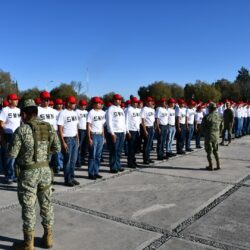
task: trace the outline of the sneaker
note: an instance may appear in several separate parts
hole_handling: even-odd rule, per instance
[[[104,177],[98,174],[96,174],[95,177],[99,179],[103,178]]]
[[[80,183],[74,179],[73,178],[72,183],[75,185],[80,185]]]

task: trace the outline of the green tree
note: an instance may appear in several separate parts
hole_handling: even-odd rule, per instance
[[[54,99],[59,98],[63,99],[64,100],[69,96],[73,96],[77,98],[77,94],[75,90],[73,89],[72,85],[64,83],[61,83],[59,87],[53,88],[50,93],[52,98]]]
[[[110,92],[105,94],[102,96],[102,98],[105,104],[107,104],[107,103],[112,101],[113,95],[116,93],[114,92]]]
[[[250,77],[249,72],[246,68],[242,67],[241,68],[238,72],[238,74],[236,78],[235,83],[239,87],[242,99],[245,101],[249,101],[250,99]]]
[[[17,82],[15,82],[13,81],[9,72],[6,72],[2,70],[0,70],[0,97],[3,99],[5,99],[8,94],[13,93],[18,94],[18,87]]]
[[[31,88],[24,91],[22,91],[20,92],[20,96],[21,98],[19,103],[20,105],[22,104],[24,100],[29,99],[34,99],[38,97],[39,97],[41,91],[36,87],[35,88]]]

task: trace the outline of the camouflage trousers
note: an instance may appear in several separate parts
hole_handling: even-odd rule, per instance
[[[211,156],[213,152],[217,165],[218,168],[219,164],[219,159],[218,146],[218,142],[213,141],[205,140],[205,145],[204,143],[206,154],[207,152],[207,157],[209,164],[210,167],[212,167],[212,158]]]
[[[40,214],[42,218],[42,225],[46,228],[51,227],[54,222],[54,216],[52,202],[52,191],[51,186],[52,178],[51,171],[49,167],[44,167],[40,168],[37,168],[29,170],[25,170],[21,171],[18,180],[18,196],[19,202],[22,208],[23,229],[27,231],[34,230],[36,222],[36,207],[37,199],[40,207]]]

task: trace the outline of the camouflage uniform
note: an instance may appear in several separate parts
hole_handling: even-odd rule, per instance
[[[52,227],[54,218],[52,203],[51,204],[52,194],[51,186],[52,178],[51,171],[48,164],[48,151],[49,141],[37,141],[37,163],[34,162],[34,147],[35,145],[33,136],[33,132],[30,125],[24,124],[15,131],[13,142],[10,148],[9,154],[11,158],[16,158],[16,163],[20,171],[18,179],[18,198],[22,208],[23,230],[30,231],[34,230],[36,217],[35,207],[37,199],[39,203],[41,211],[40,212],[42,219],[42,225],[45,227]],[[60,152],[60,143],[57,135],[51,125],[50,136],[51,151],[56,152]],[[37,122],[38,126],[40,122],[36,117],[29,120]]]
[[[204,117],[202,121],[202,128],[205,138],[205,149],[207,154],[207,158],[210,165],[206,168],[212,171],[213,167],[211,154],[213,153],[215,157],[217,168],[218,169],[220,169],[220,165],[218,149],[218,143],[220,131],[221,118],[219,117],[217,113],[213,112],[211,112]],[[209,108],[213,109],[216,107],[214,103],[209,103]]]

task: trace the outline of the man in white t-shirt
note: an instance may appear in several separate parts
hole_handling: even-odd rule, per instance
[[[161,98],[159,101],[159,105],[161,105],[157,108],[155,117],[156,119],[156,123],[157,141],[157,159],[159,160],[163,160],[164,158],[164,148],[166,145],[167,134],[168,124],[168,111],[166,107],[166,98]]]
[[[63,160],[64,168],[64,177],[65,185],[71,187],[79,184],[79,182],[75,180],[75,167],[77,159],[79,142],[78,131],[78,118],[77,114],[75,110],[76,104],[76,98],[73,96],[69,96],[66,100],[66,108],[62,111],[61,111],[59,115],[57,125],[58,123],[58,129],[59,135],[62,145]]]
[[[125,115],[123,110],[121,107],[122,98],[120,94],[115,94],[113,97],[113,105],[109,107],[109,108],[106,113],[106,119],[108,134],[109,145],[110,155],[109,159],[110,161],[110,169],[111,173],[116,173],[119,171],[124,171],[124,170],[121,166],[120,160],[124,142],[126,132],[125,119]]]
[[[176,127],[175,122],[176,124],[175,111],[175,107],[176,101],[174,98],[170,98],[168,101],[168,109],[167,107],[168,113],[168,127],[167,131],[168,131],[166,143],[166,150],[167,148],[166,156],[167,158],[171,157],[176,156],[176,154],[172,152],[172,148],[173,142],[175,135],[176,131]]]
[[[183,150],[184,146],[185,139],[186,133],[186,126],[187,122],[186,115],[186,105],[184,100],[183,99],[179,99],[178,102],[179,107],[176,110],[176,131],[177,129],[176,136],[176,144],[177,154],[185,154],[185,151]]]
[[[142,124],[144,136],[143,149],[143,163],[147,165],[151,163],[154,163],[154,161],[150,159],[150,153],[154,135],[154,130],[155,114],[154,105],[154,101],[152,97],[147,97],[146,102],[146,106],[142,108],[141,112]]]
[[[191,100],[190,100],[188,104],[188,106],[186,110],[186,120],[187,118],[186,127],[186,144],[185,142],[186,147],[186,151],[189,152],[193,151],[193,149],[191,149],[191,141],[193,136],[194,128],[194,124],[195,108],[194,108],[196,105],[195,101]]]
[[[201,147],[202,149],[200,141],[201,135],[201,126],[204,115],[202,111],[203,108],[202,105],[199,105],[197,108],[195,115],[194,122],[195,126],[194,127],[196,144],[196,148],[200,149]]]
[[[140,127],[141,121],[141,111],[142,110],[138,109],[138,105],[139,99],[138,101],[137,97],[132,97],[130,101],[130,105],[126,110],[125,112],[127,137],[128,155],[127,156],[128,167],[132,168],[136,168],[137,167],[135,155],[136,154],[137,144],[139,136]]]
[[[105,117],[105,113],[102,109],[102,100],[98,97],[92,97],[91,102],[93,107],[88,114],[87,119],[87,134],[89,149],[88,170],[88,175],[89,179],[95,180],[97,178],[103,178],[101,177],[103,176],[99,175],[100,164],[102,152],[104,141],[104,129]]]
[[[78,125],[79,144],[78,157],[76,165],[77,168],[80,168],[81,166],[86,164],[86,160],[85,160],[87,152],[87,138],[86,129],[88,110],[87,112],[86,108],[88,104],[86,100],[80,100],[79,103],[79,107],[80,108],[76,109],[76,114],[77,112],[79,122]]]
[[[8,156],[7,149],[8,149],[13,137],[13,134],[18,127],[20,126],[21,118],[20,114],[20,110],[21,109],[17,108],[19,98],[18,98],[16,94],[10,94],[6,97],[10,105],[2,109],[2,111],[0,115],[0,125],[2,144],[2,149],[4,153],[5,158],[3,163],[4,167],[5,180],[7,184],[11,184],[14,181],[16,181],[16,178],[14,168],[14,159],[13,159]]]

